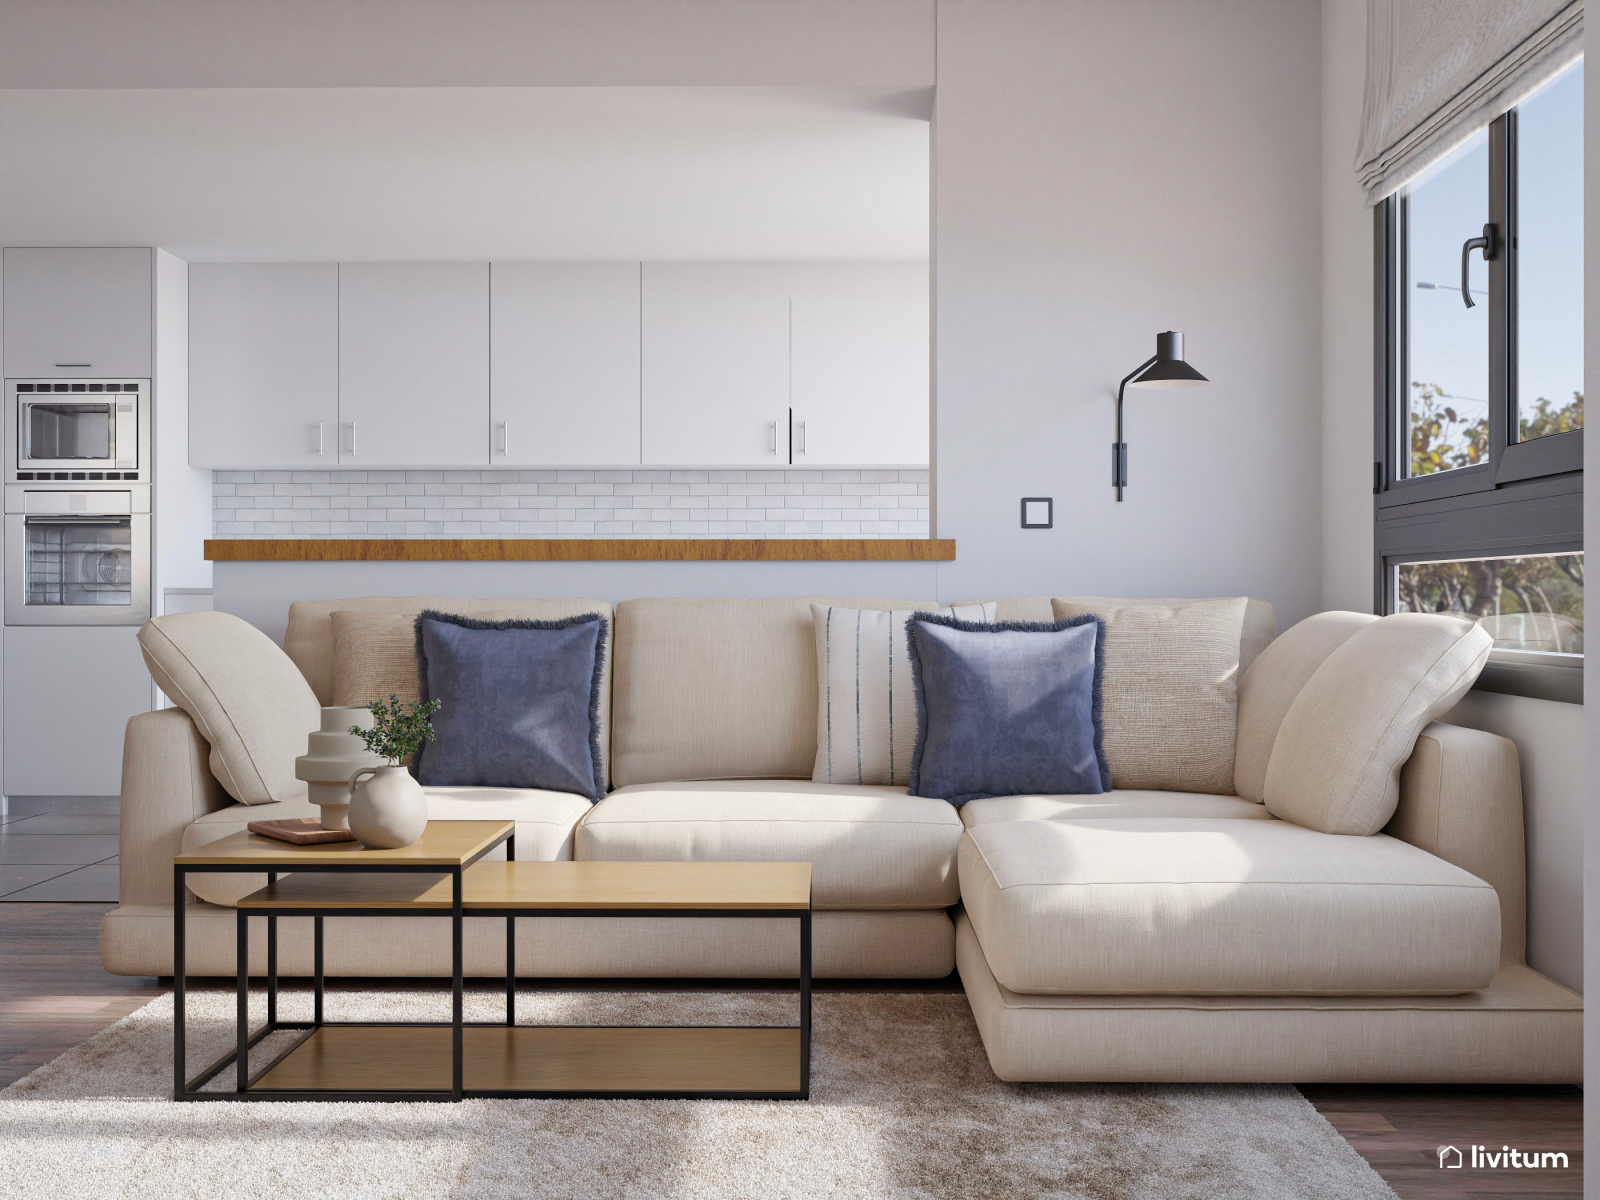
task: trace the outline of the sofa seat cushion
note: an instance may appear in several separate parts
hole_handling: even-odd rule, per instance
[[[1387,836],[1356,838],[1323,834],[1283,821],[1167,817],[1007,822],[975,826],[963,835],[958,862],[963,902],[995,978],[1014,992],[1048,994],[1454,995],[1488,985],[1498,966],[1500,931],[1498,895],[1487,883],[1422,850]]]
[[[1098,795],[1023,795],[995,797],[968,802],[959,809],[964,824],[968,827],[1012,821],[1171,817],[1266,820],[1274,819],[1264,806],[1237,796],[1187,792],[1117,789]]]
[[[575,857],[580,860],[664,861],[810,861],[813,868],[813,907],[834,910],[940,909],[958,901],[955,855],[962,828],[956,810],[945,801],[908,796],[903,790],[886,786],[822,784],[806,780],[732,780],[649,784],[620,788],[594,806],[576,830]]]
[[[570,793],[525,789],[461,787],[425,788],[431,820],[508,820],[516,822],[516,858],[523,861],[571,861],[574,826],[591,805],[587,799]],[[320,810],[302,794],[274,804],[234,805],[211,812],[191,823],[184,831],[182,848],[185,853],[244,829],[250,822],[320,816]],[[204,901],[228,906],[266,884],[264,874],[234,873],[191,873],[188,877],[190,891]],[[503,846],[488,853],[488,860],[504,860]]]

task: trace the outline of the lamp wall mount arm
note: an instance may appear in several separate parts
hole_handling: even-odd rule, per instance
[[[1156,362],[1158,356],[1152,355],[1122,379],[1117,394],[1115,421],[1115,440],[1113,446],[1113,485],[1116,489],[1116,499],[1119,503],[1122,499],[1122,491],[1127,481],[1126,447],[1123,436],[1123,408],[1126,385]]]

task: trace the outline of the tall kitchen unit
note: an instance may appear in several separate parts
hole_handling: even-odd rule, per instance
[[[158,293],[176,294],[170,283],[185,265],[151,248],[7,248],[3,255],[4,394],[3,657],[3,778],[5,795],[113,795],[119,792],[123,731],[129,717],[152,708],[156,696],[136,642],[138,628],[152,613],[157,592],[155,513],[157,424],[164,371],[171,353],[158,338]]]

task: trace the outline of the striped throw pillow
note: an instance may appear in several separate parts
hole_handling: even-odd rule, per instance
[[[812,778],[814,782],[906,786],[917,733],[917,711],[905,622],[916,612],[931,611],[969,621],[993,623],[997,604],[993,602],[933,609],[868,610],[812,604],[819,677],[817,751]]]

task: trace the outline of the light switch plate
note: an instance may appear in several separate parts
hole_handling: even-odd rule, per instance
[[[1026,497],[1021,500],[1021,527],[1025,529],[1046,529],[1053,528],[1053,498]]]

